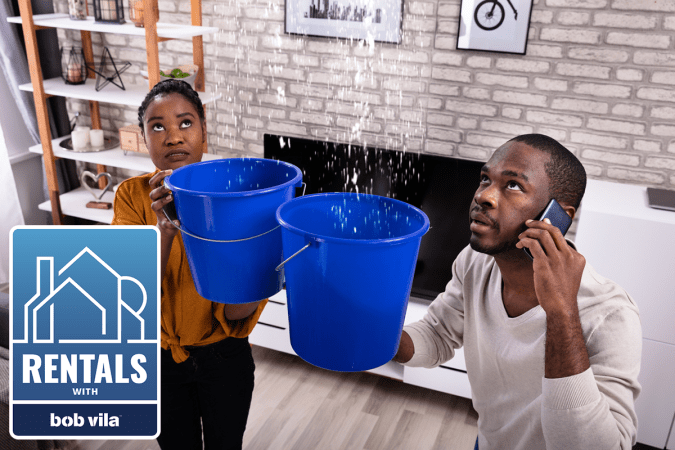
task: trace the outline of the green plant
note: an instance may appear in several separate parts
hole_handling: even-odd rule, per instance
[[[183,72],[180,68],[174,68],[168,75],[164,73],[164,72],[160,70],[160,75],[166,78],[186,78],[190,76],[191,74],[187,72]]]

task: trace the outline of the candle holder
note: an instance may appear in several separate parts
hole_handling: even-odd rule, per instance
[[[67,46],[61,47],[61,75],[66,84],[77,85],[85,83],[87,76],[87,68],[84,57],[83,50],[81,47]]]
[[[122,0],[93,0],[95,22],[102,23],[112,23],[121,24],[125,23],[124,16],[123,4]]]

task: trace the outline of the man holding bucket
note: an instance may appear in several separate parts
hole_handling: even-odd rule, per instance
[[[462,251],[453,264],[453,276],[445,291],[436,298],[421,321],[404,327],[399,348],[394,360],[411,366],[434,367],[452,358],[455,349],[464,346],[467,369],[472,389],[473,404],[479,415],[477,449],[630,449],[636,440],[637,420],[633,404],[640,390],[638,378],[641,353],[641,330],[637,306],[621,287],[597,274],[575,247],[550,221],[532,220],[555,198],[572,219],[577,211],[586,186],[585,170],[577,158],[554,139],[541,135],[522,135],[499,147],[482,169],[480,182],[470,209],[471,244]],[[530,250],[532,259],[525,254],[524,247]]]

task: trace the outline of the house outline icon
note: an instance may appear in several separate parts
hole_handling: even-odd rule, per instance
[[[23,339],[15,339],[13,343],[29,343],[29,316],[33,319],[33,325],[32,342],[42,344],[46,343],[50,344],[54,343],[54,303],[59,300],[54,297],[69,284],[74,287],[101,312],[101,334],[106,335],[106,319],[107,311],[88,293],[75,281],[70,276],[54,290],[54,257],[36,257],[36,293],[24,306],[24,330]],[[141,316],[147,304],[147,292],[144,286],[135,278],[119,274],[97,255],[86,246],[59,271],[60,276],[83,255],[88,254],[96,260],[117,279],[117,337],[112,339],[58,339],[59,343],[81,344],[86,343],[122,343],[122,308],[124,307],[139,323],[141,339],[127,339],[126,343],[158,343],[157,339],[145,339],[145,320]],[[143,297],[142,305],[136,310],[130,307],[122,298],[122,281],[130,281],[137,285],[141,290]],[[49,338],[43,339],[37,339],[37,313],[47,304],[54,299],[49,306]],[[30,313],[31,306],[42,296],[41,289],[41,261],[49,261],[49,295],[33,308],[32,315]]]

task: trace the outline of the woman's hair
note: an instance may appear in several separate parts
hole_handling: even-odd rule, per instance
[[[146,111],[149,105],[157,96],[175,93],[180,94],[190,102],[195,108],[201,121],[204,122],[205,118],[203,105],[199,96],[195,90],[187,83],[181,80],[169,79],[159,82],[149,91],[138,110],[139,125],[143,131],[144,127],[143,121]]]

